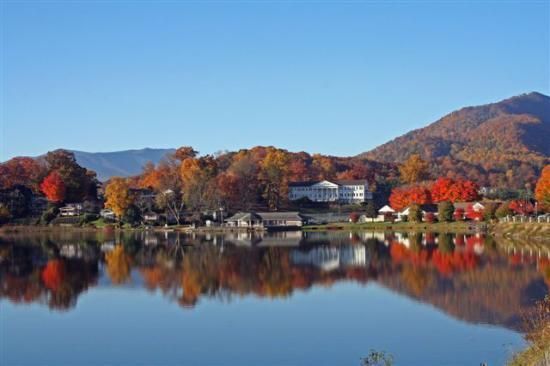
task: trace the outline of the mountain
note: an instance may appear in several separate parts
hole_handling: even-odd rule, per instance
[[[78,164],[88,169],[96,172],[99,180],[104,181],[114,176],[123,176],[123,177],[135,175],[141,173],[143,166],[148,162],[158,163],[166,155],[175,151],[174,149],[159,149],[145,148],[138,150],[129,150],[113,152],[101,152],[95,153],[79,151],[72,151],[75,155]]]
[[[533,183],[543,165],[550,163],[550,97],[536,92],[532,92],[490,104],[463,108],[447,115],[426,127],[409,132],[359,156],[377,161],[399,163],[407,159],[411,154],[418,153],[425,160],[431,162],[432,175],[463,176],[473,179],[484,185],[521,188],[527,183]]]

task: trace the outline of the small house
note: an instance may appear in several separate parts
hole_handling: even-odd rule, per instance
[[[304,221],[298,212],[261,212],[256,214],[261,218],[262,222],[262,226],[266,228],[298,228],[303,226]]]
[[[438,209],[437,205],[433,204],[422,204],[424,205],[420,205],[420,208],[422,213],[422,217],[426,217],[425,216],[430,213],[437,217],[438,213]],[[409,217],[410,205],[405,208],[397,213],[397,221],[402,221],[404,216]]]
[[[228,226],[232,227],[251,228],[258,228],[262,227],[262,218],[258,215],[252,212],[239,212],[234,215],[230,217],[225,220]]]

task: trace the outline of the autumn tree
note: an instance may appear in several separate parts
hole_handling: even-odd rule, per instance
[[[195,158],[191,157],[182,161],[180,168],[180,175],[182,183],[183,193],[183,197],[186,204],[193,212],[200,212],[208,208],[218,207],[219,201],[219,197],[216,188],[216,183],[215,178],[217,174],[217,165],[215,159],[208,155],[200,158]]]
[[[402,182],[409,184],[416,183],[425,180],[428,176],[428,170],[429,166],[425,161],[421,159],[420,155],[416,154],[412,154],[404,163],[399,166],[399,171]]]
[[[426,187],[420,186],[412,186],[410,187],[398,187],[393,189],[389,199],[390,204],[392,208],[396,210],[400,210],[404,208],[413,203],[418,204],[427,204],[431,203],[431,198],[430,191]]]
[[[0,164],[0,189],[10,188],[17,185],[24,185],[36,192],[40,190],[39,186],[43,179],[47,174],[47,169],[45,165],[38,160],[28,157],[16,157],[4,163]]]
[[[109,208],[120,218],[122,218],[128,208],[133,202],[133,198],[130,192],[129,187],[127,181],[123,178],[115,177],[110,180],[105,189],[105,207]]]
[[[41,190],[50,202],[58,203],[64,201],[66,193],[66,189],[65,184],[60,174],[56,171],[52,171],[42,182],[40,186]]]
[[[336,168],[333,160],[329,157],[318,154],[313,154],[312,168],[316,175],[319,180],[330,180],[334,178],[336,172]]]
[[[288,181],[287,176],[288,156],[283,150],[271,149],[261,163],[261,169],[260,173],[262,182],[264,187],[264,196],[270,209],[275,210],[279,208],[282,202],[286,201],[287,195],[287,185]]]
[[[431,196],[433,202],[449,201],[453,203],[462,201],[469,202],[479,199],[479,195],[478,193],[479,187],[474,182],[461,179],[455,179],[440,177],[430,186]]]
[[[519,215],[528,215],[534,212],[535,209],[533,204],[528,200],[523,200],[517,199],[519,200],[512,200],[508,205],[509,209]]]
[[[95,199],[97,195],[97,180],[94,172],[88,170],[80,166],[76,161],[74,153],[64,150],[55,150],[57,151],[48,152],[45,157],[49,171],[56,171],[61,177],[65,185],[66,193],[66,200],[70,202],[78,202],[87,199]]]
[[[550,211],[550,165],[546,165],[542,171],[541,175],[536,185],[535,192],[535,197],[539,204],[542,211],[543,210]]]

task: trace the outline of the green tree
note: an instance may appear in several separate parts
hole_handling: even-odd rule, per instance
[[[411,204],[413,205],[409,206],[409,212],[408,217],[409,221],[414,222],[422,222],[422,211],[420,206],[416,204]]]
[[[454,206],[451,202],[447,201],[443,201],[438,204],[438,217],[440,222],[451,222],[453,219],[453,215],[455,210]]]
[[[369,200],[366,206],[366,217],[373,219],[377,217],[377,211],[373,201],[371,200]]]

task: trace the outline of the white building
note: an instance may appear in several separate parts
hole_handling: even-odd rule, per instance
[[[289,199],[293,201],[306,198],[314,202],[330,202],[353,203],[360,203],[372,199],[372,194],[368,189],[368,182],[365,180],[344,180],[332,181],[324,180],[320,181],[294,182],[289,183]]]

